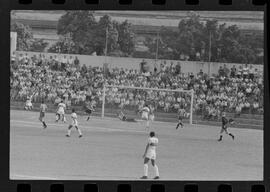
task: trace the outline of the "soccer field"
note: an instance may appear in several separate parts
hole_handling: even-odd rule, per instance
[[[78,116],[79,125],[83,133],[83,137],[78,139],[78,133],[73,128],[70,139],[64,136],[67,132],[68,123],[54,122],[55,118],[55,113],[46,114],[45,118],[48,125],[48,129],[43,129],[41,124],[38,120],[39,112],[31,112],[12,110],[10,112],[10,179],[67,180],[136,180],[143,174],[143,160],[142,156],[144,152],[149,132],[141,122],[134,123],[130,122],[123,122],[117,119],[109,118],[102,119],[98,117],[93,117],[87,122],[85,116]],[[157,148],[157,164],[159,168],[161,180],[263,180],[263,130],[241,129],[233,128],[229,130],[236,136],[234,141],[229,136],[225,135],[222,142],[217,142],[219,134],[220,127],[200,125],[187,125],[182,129],[175,130],[176,123],[154,122],[151,129],[155,131],[159,140],[159,144]],[[155,177],[153,168],[149,163],[149,178]],[[66,115],[69,123],[70,115]]]

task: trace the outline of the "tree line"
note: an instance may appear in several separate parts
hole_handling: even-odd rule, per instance
[[[199,15],[192,13],[188,14],[186,18],[180,20],[177,29],[168,28],[163,26],[153,35],[145,37],[144,44],[148,49],[140,54],[135,48],[136,35],[132,29],[132,24],[127,21],[121,22],[117,22],[107,15],[101,16],[98,22],[92,11],[66,11],[66,13],[60,17],[57,27],[57,33],[60,39],[48,49],[47,52],[60,53],[66,53],[92,55],[93,54],[100,55],[140,57],[164,59],[187,60],[193,60],[216,62],[247,63],[263,63],[263,58],[261,54],[263,50],[263,36],[254,34],[248,35],[244,33],[235,25],[220,24],[216,19],[202,21]],[[43,51],[47,45],[43,39],[35,40],[30,27],[14,21],[11,26],[11,31],[16,31],[18,35],[17,50],[39,51]]]

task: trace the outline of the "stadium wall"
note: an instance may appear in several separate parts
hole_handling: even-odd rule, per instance
[[[81,65],[85,64],[86,66],[99,67],[103,67],[104,62],[105,63],[109,63],[109,68],[115,68],[132,69],[139,70],[140,68],[140,64],[144,58],[117,57],[113,57],[97,56],[82,55],[66,54],[45,53],[35,52],[29,52],[17,51],[17,54],[23,54],[27,53],[31,58],[34,55],[44,54],[48,57],[57,55],[61,56],[61,57],[65,55],[69,57],[69,56],[73,56],[73,57],[77,56],[80,61]],[[237,69],[239,64],[240,65],[244,65],[245,64],[229,63],[204,62],[194,61],[190,61],[168,60],[159,60],[156,62],[157,66],[156,65],[158,72],[160,69],[160,63],[164,61],[166,61],[167,65],[170,65],[172,61],[172,63],[177,64],[177,62],[179,62],[181,66],[181,71],[184,73],[191,73],[189,72],[197,73],[202,69],[204,73],[216,74],[217,73],[220,66],[224,66],[224,63],[230,69],[235,64]],[[144,59],[147,63],[150,71],[153,71],[155,66],[155,59]],[[261,73],[263,70],[263,65],[252,64],[254,68],[257,68]]]

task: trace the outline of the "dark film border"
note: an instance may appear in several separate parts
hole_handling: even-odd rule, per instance
[[[64,191],[92,191],[97,192],[105,191],[120,192],[124,191],[141,192],[178,191],[193,192],[197,191],[220,192],[224,191],[243,192],[257,192],[270,191],[269,182],[270,184],[270,160],[269,156],[270,152],[270,132],[268,128],[270,116],[269,111],[269,71],[267,53],[268,44],[267,27],[269,13],[266,10],[266,0],[213,0],[210,4],[210,0],[117,0],[27,0],[0,0],[0,24],[1,28],[0,33],[0,45],[1,49],[0,60],[0,77],[2,94],[0,95],[1,101],[0,109],[2,122],[0,130],[0,146],[1,156],[0,171],[0,191],[21,191],[25,192],[32,191],[55,191],[59,192]],[[265,106],[264,111],[264,181],[200,181],[196,182],[186,181],[159,181],[155,182],[141,181],[61,181],[15,180],[9,180],[9,100],[9,73],[10,47],[9,43],[10,19],[10,10],[17,10],[15,9],[38,10],[59,10],[64,9],[69,10],[78,9],[87,10],[85,9],[102,10],[156,10],[195,10],[224,11],[228,10],[251,11],[264,11],[265,15],[264,36],[265,40],[264,51],[265,58],[264,71],[264,102]]]

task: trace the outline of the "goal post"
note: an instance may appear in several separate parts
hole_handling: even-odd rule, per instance
[[[142,87],[124,86],[109,85],[105,85],[104,87],[103,85],[102,102],[102,109],[101,116],[103,119],[105,115],[105,111],[106,107],[105,108],[106,101],[106,97],[111,95],[108,92],[108,90],[115,88],[116,89],[119,91],[120,90],[138,90],[147,92],[148,91],[162,92],[175,93],[179,93],[186,94],[190,97],[189,112],[189,124],[192,124],[193,118],[193,109],[194,95],[194,91],[192,90],[173,89],[164,89],[154,88]]]

